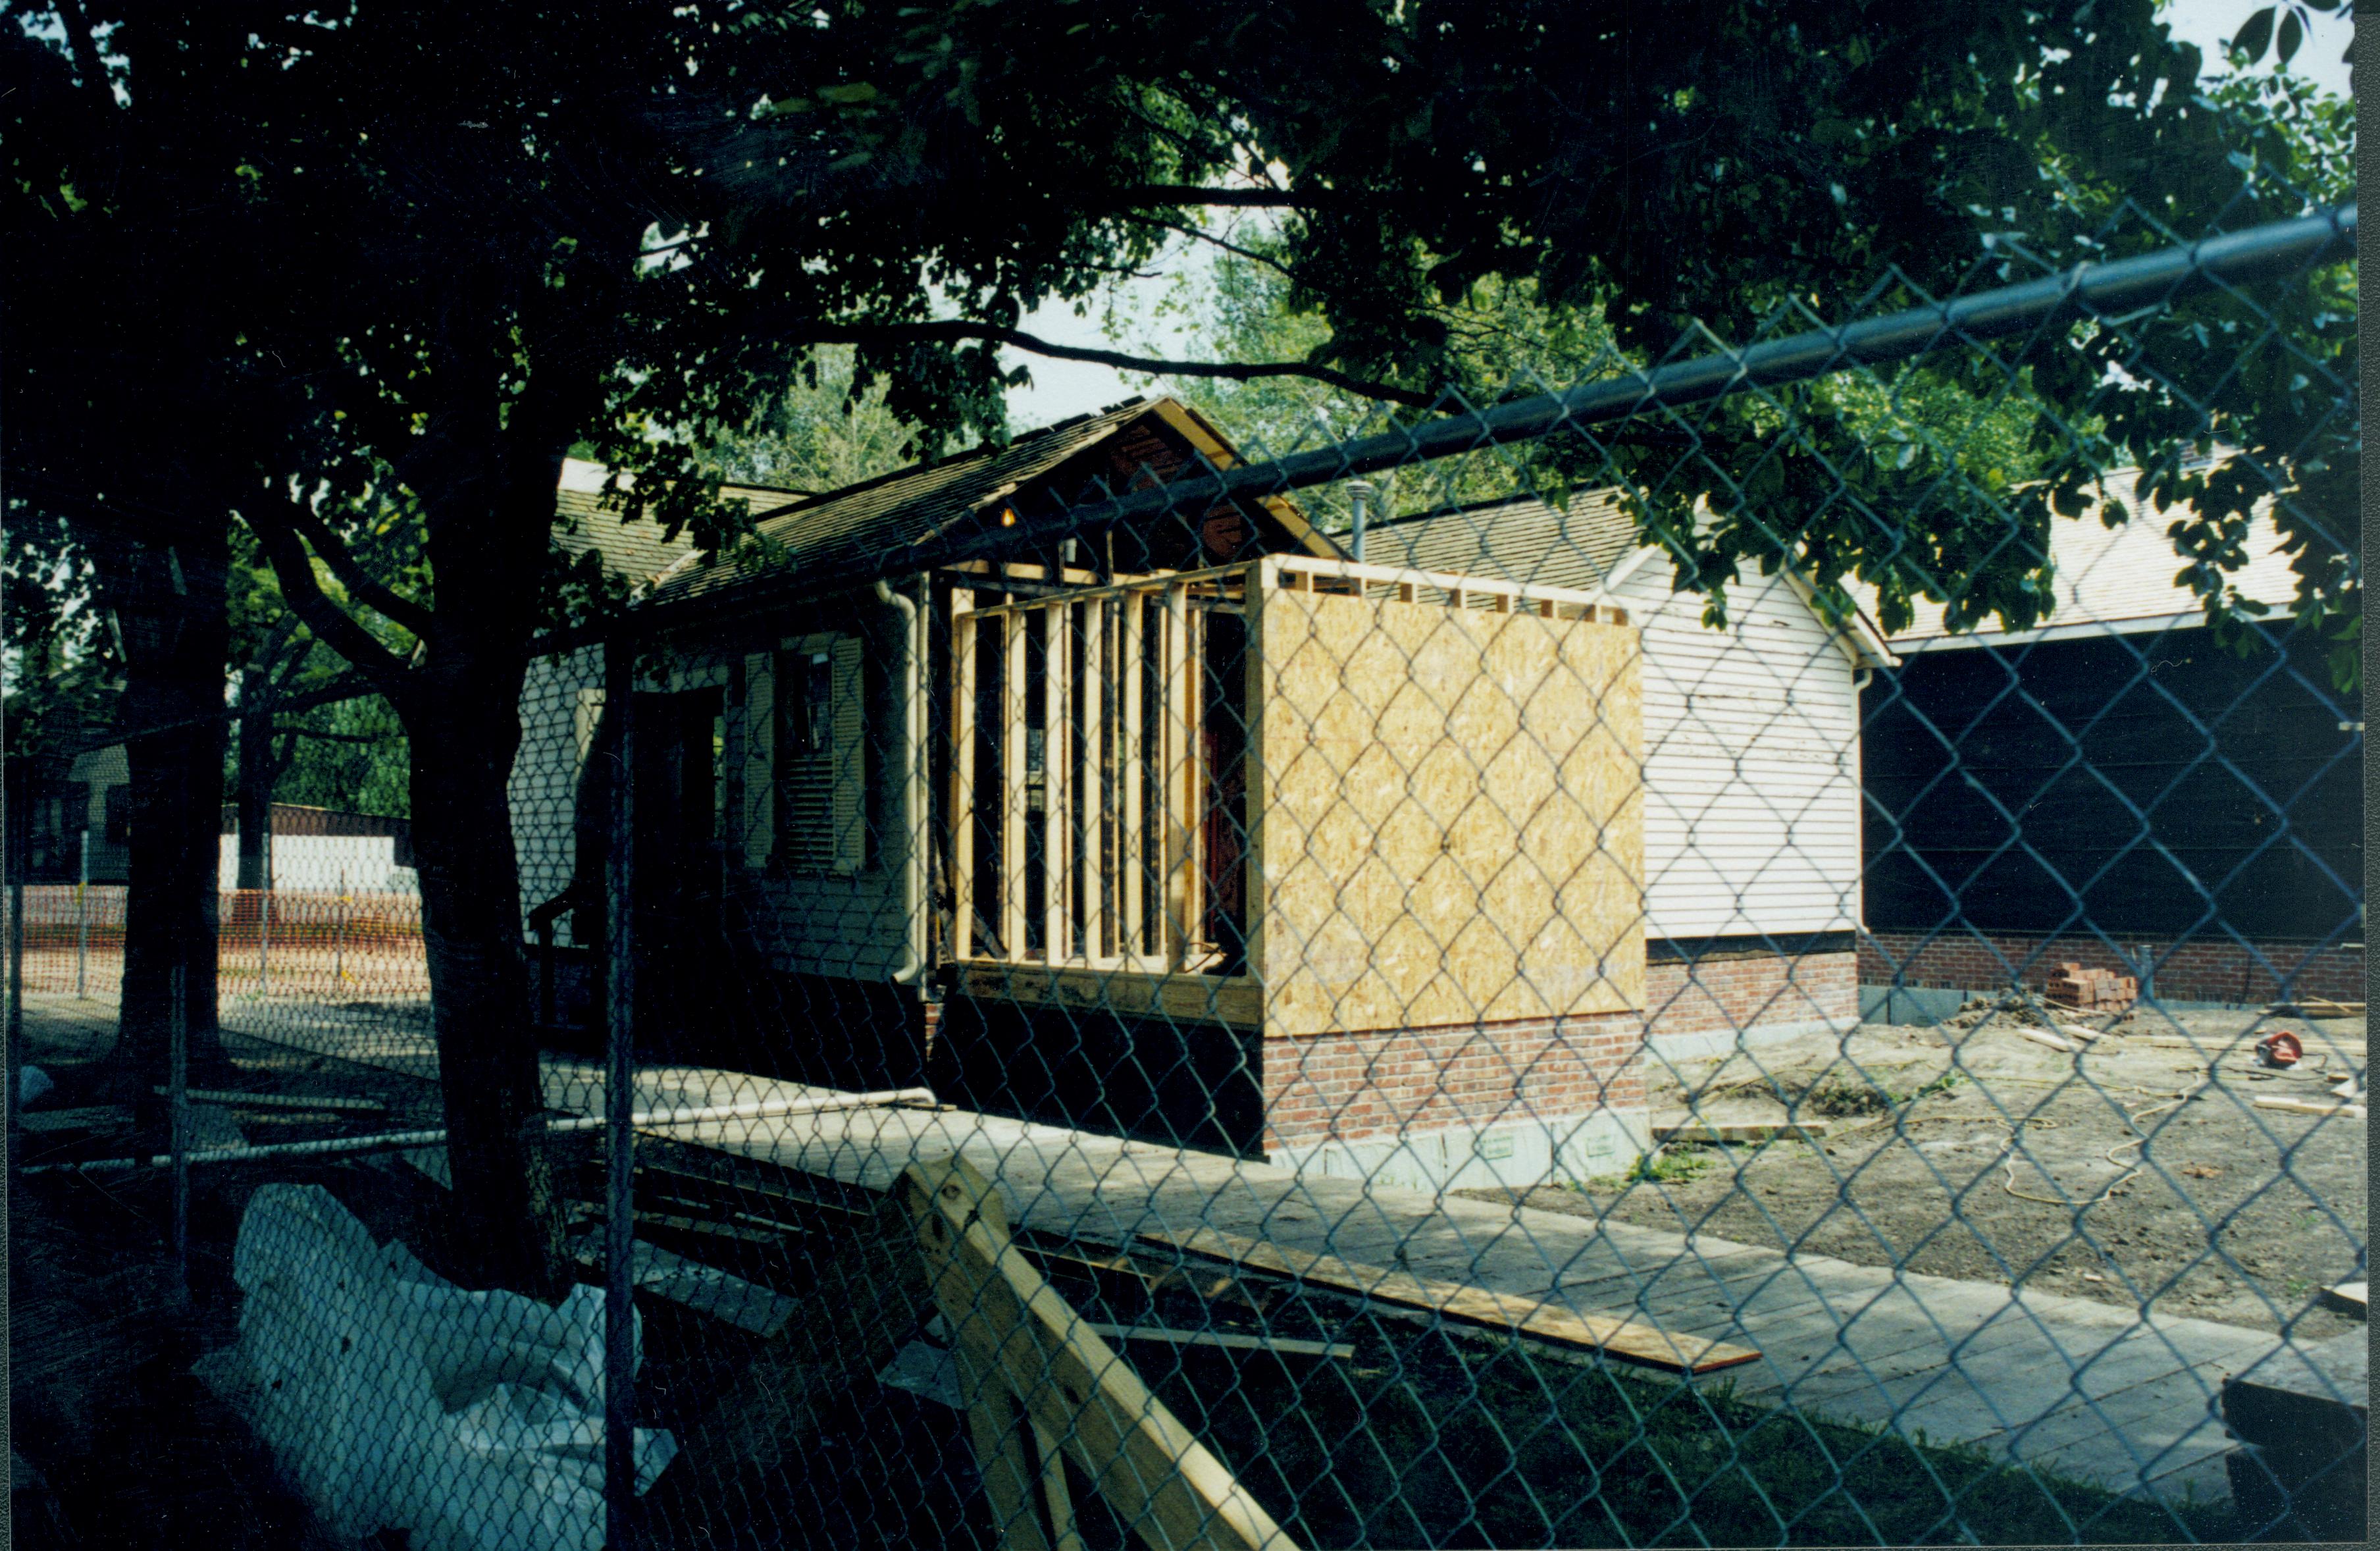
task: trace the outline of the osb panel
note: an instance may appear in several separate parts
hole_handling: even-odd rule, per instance
[[[1262,908],[1253,958],[1266,990],[1267,1032],[1292,1035],[1608,1012],[1644,1006],[1642,733],[1637,636],[1630,627],[1283,590],[1262,592],[1257,624],[1260,724],[1252,794]]]

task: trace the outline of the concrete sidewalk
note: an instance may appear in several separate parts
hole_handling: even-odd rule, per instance
[[[2046,1467],[2128,1494],[2203,1500],[2228,1496],[2223,1457],[2235,1447],[2214,1413],[2222,1380],[2283,1361],[2286,1342],[2262,1331],[2119,1309],[2101,1302],[1907,1273],[1574,1215],[1388,1189],[1225,1157],[974,1113],[908,1108],[851,1110],[671,1128],[672,1138],[881,1190],[913,1159],[958,1153],[1001,1185],[1020,1224],[1110,1242],[1205,1227],[1298,1250],[1542,1300],[1582,1314],[1636,1317],[1668,1330],[1756,1348],[1762,1358],[1704,1381],[1730,1384],[1738,1395],[1832,1419],[1883,1425],[1915,1442],[1973,1444],[2004,1462]],[[321,1018],[251,1020],[226,1007],[225,1025],[322,1054],[434,1078],[428,1031],[370,1010],[322,1008]],[[800,1098],[824,1091],[702,1068],[640,1071],[638,1109]],[[600,1113],[603,1082],[600,1061],[548,1058],[548,1101],[560,1110]]]

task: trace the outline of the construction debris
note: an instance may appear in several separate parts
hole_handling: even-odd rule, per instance
[[[1704,1145],[1760,1142],[1782,1137],[1799,1136],[1813,1141],[1827,1135],[1830,1122],[1824,1120],[1719,1121],[1684,1118],[1652,1127],[1652,1137],[1658,1144],[1687,1143]]]
[[[1239,1267],[1283,1276],[1319,1287],[1552,1344],[1586,1349],[1670,1371],[1698,1374],[1757,1360],[1758,1351],[1695,1336],[1670,1333],[1643,1321],[1574,1313],[1560,1305],[1462,1284],[1424,1278],[1200,1227],[1186,1232],[1141,1234],[1142,1240],[1168,1250],[1184,1250],[1219,1259]]]
[[[2021,1037],[2052,1049],[2071,1054],[2080,1047],[2067,1039],[2045,1030],[2026,1025],[2012,1025],[2010,1031]]]
[[[1344,1360],[1354,1358],[1355,1350],[1352,1344],[1281,1337],[1261,1336],[1214,1330],[1190,1330],[1139,1325],[1126,1325],[1095,1323],[1089,1328],[1110,1340],[1128,1339],[1187,1346],[1206,1346],[1224,1349]]]
[[[2321,1306],[2362,1321],[2367,1316],[2367,1282],[2354,1281],[2325,1288],[2316,1297]]]
[[[2366,1117],[2366,1107],[2361,1104],[2308,1101],[2277,1096],[2259,1096],[2252,1101],[2256,1108],[2316,1117],[2337,1117],[2359,1120]]]
[[[2138,978],[2067,961],[2047,978],[2044,992],[2049,1001],[2058,1006],[2081,1010],[2119,1012],[2131,1008],[2138,1000]]]

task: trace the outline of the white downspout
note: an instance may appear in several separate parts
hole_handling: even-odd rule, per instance
[[[903,726],[905,757],[901,802],[905,850],[902,894],[905,927],[904,958],[890,978],[897,984],[915,984],[923,971],[925,956],[926,783],[925,749],[923,734],[925,652],[918,637],[920,612],[917,604],[880,579],[873,584],[876,597],[902,616],[905,660]]]

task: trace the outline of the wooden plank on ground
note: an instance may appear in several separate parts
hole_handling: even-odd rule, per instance
[[[784,1330],[798,1308],[794,1300],[709,1265],[683,1257],[639,1240],[632,1244],[632,1272],[636,1288],[765,1339],[772,1338]],[[595,1270],[601,1266],[601,1240],[579,1251],[575,1258],[581,1266]]]
[[[2308,1101],[2277,1096],[2257,1096],[2252,1103],[2256,1108],[2313,1117],[2335,1117],[2359,1120],[2367,1117],[2364,1105],[2341,1103],[2334,1101]]]
[[[1184,1346],[1207,1346],[1215,1348],[1345,1360],[1355,1356],[1353,1344],[1209,1330],[1192,1330],[1156,1326],[1094,1324],[1090,1328],[1108,1339],[1146,1341]]]
[[[39,1134],[87,1130],[107,1130],[127,1128],[133,1122],[129,1109],[114,1105],[96,1105],[51,1110],[34,1110],[20,1112],[18,1121],[20,1128],[29,1132]]]
[[[1686,1118],[1653,1126],[1652,1136],[1656,1143],[1698,1143],[1707,1145],[1755,1142],[1797,1135],[1814,1140],[1828,1134],[1830,1123],[1825,1120],[1718,1121]]]
[[[1698,1374],[1753,1362],[1760,1352],[1702,1337],[1674,1336],[1639,1321],[1575,1313],[1529,1298],[1491,1292],[1470,1285],[1430,1279],[1281,1247],[1200,1227],[1183,1234],[1142,1234],[1143,1241],[1184,1250],[1394,1305],[1419,1309],[1451,1320],[1510,1332],[1550,1344],[1597,1350],[1622,1360],[1675,1372]]]
[[[2322,1306],[2363,1321],[2367,1314],[2367,1283],[2362,1280],[2340,1284],[2323,1289],[2317,1300]]]
[[[385,1114],[387,1105],[378,1101],[359,1098],[278,1094],[199,1089],[188,1090],[187,1096],[190,1103],[242,1107]],[[152,1093],[160,1097],[170,1096],[167,1087],[152,1087]]]
[[[896,1191],[918,1227],[918,1248],[952,1339],[972,1419],[991,1406],[1023,1412],[1046,1459],[1062,1448],[1125,1522],[1152,1546],[1214,1551],[1293,1551],[1293,1543],[1237,1481],[1021,1255],[1004,1252],[1010,1241],[995,1188],[954,1156],[907,1167]],[[1061,1506],[1046,1474],[1039,1483],[1012,1480],[1002,1547],[1053,1544],[1023,1510],[1037,1484],[1049,1508]],[[977,1428],[978,1459],[986,1464],[987,1488],[1000,1473],[1015,1474],[989,1435],[1017,1435],[994,1415]]]

